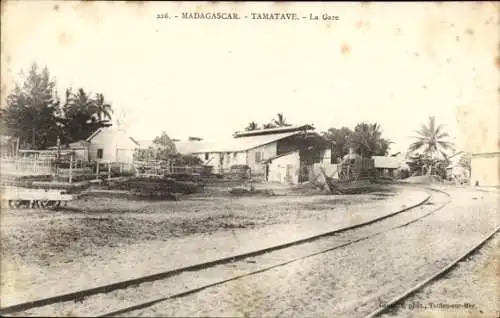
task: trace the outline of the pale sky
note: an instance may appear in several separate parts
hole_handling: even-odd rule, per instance
[[[118,114],[125,111],[131,137],[138,139],[152,139],[164,130],[173,138],[202,137],[208,140],[227,139],[234,131],[243,129],[250,121],[267,123],[280,111],[291,124],[313,123],[319,132],[330,127],[353,126],[362,120],[381,123],[385,137],[395,142],[392,151],[405,151],[415,131],[432,114],[455,138],[457,148],[472,151],[499,151],[499,32],[499,5],[494,3],[440,3],[301,4],[269,3],[264,4],[156,3],[133,4],[129,3],[37,2],[11,2],[2,10],[2,79],[16,80],[19,70],[28,68],[33,60],[48,67],[62,93],[67,86],[82,87],[92,92],[102,92]],[[252,12],[297,12],[301,17],[312,13],[320,16],[320,21],[210,20],[155,19],[156,14],[166,12],[174,15],[187,11],[229,11],[248,16]],[[321,21],[321,13],[339,16],[339,21]]]

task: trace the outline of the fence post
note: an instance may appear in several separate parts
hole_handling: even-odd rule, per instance
[[[72,177],[73,163],[73,155],[71,155],[70,158],[69,174],[69,182],[71,185],[72,181]]]
[[[98,180],[100,175],[100,170],[99,172],[100,168],[100,163],[96,161],[96,180]]]
[[[111,178],[111,164],[112,163],[108,162],[108,182]]]

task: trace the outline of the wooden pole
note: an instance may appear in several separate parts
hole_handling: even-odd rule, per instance
[[[15,155],[16,159],[19,155],[20,141],[20,137],[17,137],[16,146]]]
[[[55,172],[56,176],[59,176],[59,171],[60,153],[60,138],[61,137],[57,136],[57,148],[56,159]]]
[[[69,175],[69,182],[71,185],[72,181],[72,175],[73,159],[73,154],[70,155],[70,160]]]
[[[108,182],[111,178],[111,164],[112,163],[108,162]]]
[[[97,160],[96,162],[96,179],[99,179],[100,169],[100,164]]]

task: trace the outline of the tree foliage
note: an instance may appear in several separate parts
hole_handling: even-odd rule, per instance
[[[248,126],[244,129],[247,131],[253,131],[259,129],[259,127],[257,123],[253,121],[248,124]]]
[[[436,125],[435,117],[430,117],[427,125],[423,124],[420,130],[417,131],[416,141],[411,144],[409,148],[410,152],[418,152],[432,159],[440,158],[445,160],[447,157],[447,151],[453,150],[453,144],[448,140],[449,136],[448,133],[443,131],[444,127],[443,125]]]
[[[283,114],[284,113],[278,113],[276,118],[272,119],[269,123],[266,123],[262,125],[262,129],[269,129],[281,127],[286,127],[291,126],[286,120]],[[259,129],[259,125],[255,122],[253,121],[248,124],[248,126],[244,129],[247,131],[251,131]]]
[[[33,64],[27,75],[22,85],[16,85],[13,91],[7,96],[7,107],[5,110],[5,116],[3,119],[10,135],[20,138],[20,142],[23,147],[34,149],[42,149],[50,143],[55,141],[56,137],[59,132],[58,120],[59,110],[59,101],[55,87],[55,82],[50,79],[49,73],[47,68],[42,69],[39,73],[37,64]]]
[[[187,166],[199,165],[203,164],[203,161],[198,157],[190,155],[176,154],[178,155],[173,156],[172,161],[173,165],[189,165]]]
[[[463,154],[462,154],[459,160],[458,165],[464,168],[469,171],[471,170],[471,156],[469,153],[465,153]]]
[[[165,162],[169,162],[175,165],[197,165],[202,164],[202,160],[196,156],[186,155],[181,154],[177,151],[173,138],[172,140],[164,130],[160,135],[154,138],[151,146],[146,149],[140,149],[136,151],[135,156],[135,160],[144,161],[152,160],[156,160]]]
[[[277,126],[272,123],[266,123],[268,124],[263,124],[263,129],[268,129],[277,128]]]
[[[291,126],[291,125],[287,123],[283,114],[282,113],[278,113],[276,119],[273,119],[272,123],[276,126],[278,127],[282,127]]]
[[[352,135],[350,139],[350,144],[354,151],[360,155],[364,157],[379,156],[386,156],[391,142],[389,140],[382,138],[382,131],[380,125],[377,123],[367,123],[363,122],[357,124]]]
[[[62,139],[63,142],[72,142],[88,138],[93,132],[102,127],[112,126],[107,119],[102,119],[102,116],[100,107],[97,103],[98,98],[102,98],[100,102],[103,102],[102,94],[96,94],[96,99],[92,98],[90,94],[86,92],[82,87],[75,93],[70,89],[66,89],[65,101],[63,107],[63,116],[61,120],[64,124]],[[111,106],[107,105],[107,118],[110,118],[109,110]]]
[[[332,163],[336,163],[338,158],[342,158],[349,153],[350,139],[353,133],[351,129],[347,127],[341,127],[340,129],[336,128],[330,128],[325,132],[323,133],[323,137],[330,141],[332,145],[331,152]]]
[[[161,135],[156,137],[153,141],[153,144],[156,151],[156,158],[159,160],[165,160],[170,158],[176,155],[177,153],[175,145],[171,138],[168,135],[164,130]]]
[[[389,140],[382,138],[382,131],[380,125],[376,123],[371,124],[362,122],[357,124],[353,130],[347,127],[335,128],[331,128],[324,132],[323,137],[332,142],[332,162],[336,162],[338,158],[342,158],[349,153],[349,149],[352,148],[354,152],[364,157],[379,156],[386,156],[391,142]]]
[[[436,125],[435,117],[429,117],[428,124],[422,124],[420,130],[417,131],[416,139],[409,147],[409,152],[421,157],[420,163],[422,163],[422,174],[426,174],[428,175],[432,174],[433,170],[440,168],[448,159],[448,151],[454,150],[453,143],[448,140],[449,136],[447,132],[444,131],[444,125]]]
[[[99,128],[109,126],[112,112],[111,104],[106,103],[102,94],[96,94],[95,99],[81,87],[75,94],[70,87],[65,92],[65,99],[62,104],[56,90],[56,82],[50,79],[49,70],[45,67],[40,71],[35,62],[31,67],[26,77],[21,85],[16,85],[14,89],[7,97],[7,107],[2,113],[2,125],[6,127],[6,133],[20,139],[21,149],[43,149],[48,146],[55,145],[59,136],[64,143],[85,139]]]

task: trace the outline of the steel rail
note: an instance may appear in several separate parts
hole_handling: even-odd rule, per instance
[[[500,226],[497,226],[493,231],[488,234],[477,243],[476,243],[463,254],[454,260],[445,267],[441,269],[434,273],[426,279],[399,295],[394,298],[390,301],[384,306],[372,312],[364,317],[369,318],[378,316],[383,313],[392,308],[397,304],[417,292],[424,287],[430,283],[434,281],[451,270],[461,261],[469,256],[479,249],[482,246],[490,239],[500,230]]]
[[[165,279],[186,272],[190,272],[204,269],[264,254],[270,252],[314,241],[321,238],[330,236],[350,230],[363,227],[378,222],[407,211],[414,209],[423,205],[430,200],[431,195],[428,195],[425,199],[416,204],[368,221],[301,239],[250,252],[230,256],[210,261],[187,266],[154,274],[91,288],[31,301],[0,308],[0,315],[3,315],[26,311],[31,309],[69,301],[79,301],[91,296],[103,293],[108,293],[117,290],[139,285],[143,283]],[[334,248],[335,249],[355,243],[355,240]],[[424,189],[448,194],[446,192],[429,188]],[[291,263],[300,259],[295,259],[286,263]],[[409,224],[418,220],[412,220]],[[273,267],[282,266],[283,265],[277,265]],[[310,254],[308,257],[314,256]]]
[[[211,287],[214,287],[232,281],[264,272],[268,271],[275,268],[284,266],[289,264],[295,262],[338,249],[357,243],[382,234],[398,228],[402,228],[418,221],[440,210],[448,204],[449,204],[450,200],[448,201],[417,218],[399,225],[352,240],[323,250],[282,262],[256,270],[222,280],[178,293],[149,301],[103,314],[96,317],[111,317],[141,309],[147,308],[159,303],[169,300],[183,297],[200,292]],[[446,192],[434,189],[427,189],[429,190],[442,193],[450,197]]]

